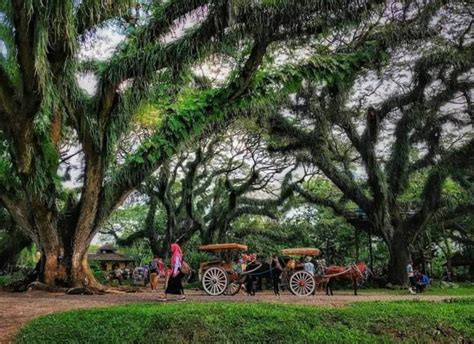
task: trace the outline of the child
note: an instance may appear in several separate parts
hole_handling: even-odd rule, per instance
[[[157,289],[159,277],[159,265],[160,257],[156,254],[150,265],[150,272],[149,270],[150,276],[150,283],[151,291],[153,292]]]

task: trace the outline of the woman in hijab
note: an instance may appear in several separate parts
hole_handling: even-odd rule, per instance
[[[185,275],[181,272],[181,268],[183,259],[182,251],[179,245],[174,242],[171,246],[171,268],[168,273],[168,280],[163,300],[167,300],[167,294],[182,295],[176,299],[179,301],[185,301],[185,297],[184,292],[182,285],[182,277]]]

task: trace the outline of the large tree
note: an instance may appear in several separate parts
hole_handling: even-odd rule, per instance
[[[3,0],[0,4],[0,156],[0,199],[17,224],[36,244],[41,253],[40,280],[50,286],[56,285],[57,280],[72,286],[100,287],[91,274],[86,258],[87,248],[103,222],[124,199],[179,148],[180,144],[208,123],[228,119],[234,115],[233,107],[263,106],[252,102],[256,95],[268,94],[269,102],[276,92],[289,90],[279,85],[293,86],[302,80],[301,74],[295,74],[293,68],[266,69],[254,78],[267,50],[284,46],[281,42],[296,37],[327,36],[333,28],[356,23],[368,17],[373,6],[384,1],[307,1],[299,0],[275,1],[187,0],[154,1],[110,0],[55,1],[33,0]],[[124,159],[117,159],[117,144],[128,130],[130,122],[137,110],[152,100],[158,105],[156,129],[152,137],[135,145],[135,150]],[[79,193],[64,195],[58,174],[60,167],[59,148],[63,140],[74,138],[80,148],[83,164],[82,183]],[[218,85],[195,92],[181,92],[190,88],[187,75],[195,66],[206,62],[211,55],[227,63],[226,55],[233,58],[229,73],[220,73],[227,78]],[[99,28],[123,26],[124,40],[109,58],[89,61],[80,58],[82,43],[93,44]],[[345,64],[338,63],[345,56],[332,56],[330,60],[315,60],[305,66],[304,74],[318,74],[322,81],[356,61],[352,59]],[[86,91],[79,86],[80,75],[95,79],[97,86]],[[191,26],[183,31],[183,25]]]
[[[409,5],[401,13],[411,19],[401,21],[395,38],[387,27],[380,30],[376,28],[364,36],[355,34],[343,44],[335,45],[331,42],[332,50],[353,53],[359,51],[363,45],[371,45],[375,50],[385,45],[384,54],[354,70],[351,78],[322,85],[306,84],[295,98],[289,99],[288,106],[270,119],[269,128],[276,141],[274,149],[296,155],[301,162],[313,166],[339,189],[340,194],[329,198],[322,198],[306,189],[299,190],[308,201],[329,207],[359,228],[382,237],[390,251],[389,278],[392,283],[405,284],[407,277],[405,269],[410,256],[410,245],[416,240],[437,213],[449,218],[474,209],[472,199],[460,204],[452,204],[443,189],[449,176],[461,184],[469,183],[465,176],[474,166],[474,149],[472,101],[474,83],[470,74],[474,66],[474,47],[472,41],[472,7],[454,3],[432,2],[415,9]],[[421,174],[422,191],[408,200],[404,196],[410,181],[417,174]],[[405,35],[407,44],[400,46],[395,42]],[[347,212],[350,207],[358,208],[358,212]]]
[[[229,129],[214,133],[207,129],[203,137],[193,140],[169,162],[165,163],[154,175],[149,177],[140,190],[148,199],[148,213],[139,229],[124,236],[117,236],[117,229],[111,224],[103,232],[113,235],[119,245],[130,245],[138,240],[147,239],[154,254],[166,257],[170,243],[177,241],[184,244],[195,235],[199,235],[201,243],[222,242],[226,240],[233,222],[242,216],[252,214],[276,218],[276,208],[292,195],[294,187],[290,180],[292,169],[292,159],[268,154],[265,144],[260,133],[240,129],[241,121],[232,125]],[[155,221],[157,216],[166,218],[166,223]]]

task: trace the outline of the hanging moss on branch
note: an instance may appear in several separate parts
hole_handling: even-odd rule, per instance
[[[274,143],[273,150],[294,156],[302,163],[318,169],[342,194],[338,200],[329,200],[302,188],[297,191],[307,202],[330,208],[337,214],[345,218],[360,231],[379,236],[387,245],[390,255],[388,278],[393,284],[403,285],[407,282],[406,267],[416,242],[427,235],[428,225],[444,217],[453,219],[460,216],[460,209],[470,209],[473,203],[467,200],[450,201],[445,187],[448,180],[463,175],[458,182],[470,193],[473,186],[467,181],[474,164],[474,140],[472,132],[471,100],[469,94],[474,90],[474,83],[467,77],[473,67],[474,45],[466,40],[472,25],[469,9],[453,4],[443,8],[449,18],[457,17],[458,29],[450,37],[432,24],[443,4],[435,1],[422,8],[419,16],[415,16],[402,24],[396,23],[372,30],[361,39],[356,36],[349,42],[334,50],[348,56],[363,56],[346,78],[332,79],[322,86],[317,78],[299,88],[298,93],[270,117],[267,126]],[[415,173],[425,174],[420,194],[407,202],[403,195],[410,185]],[[430,45],[429,49],[417,48],[421,43]],[[405,56],[407,48],[413,51],[409,59]],[[371,80],[364,84],[365,77]]]

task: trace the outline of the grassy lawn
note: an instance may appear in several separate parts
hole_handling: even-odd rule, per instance
[[[141,343],[159,342],[168,343],[181,343],[191,341],[195,343],[237,342],[294,343],[305,342],[338,343],[388,343],[392,342],[435,343],[469,342],[474,340],[474,298],[465,298],[442,303],[435,303],[411,301],[401,302],[376,302],[358,303],[342,308],[325,308],[319,307],[264,304],[210,303],[193,303],[139,304],[91,310],[73,311],[45,316],[32,321],[17,336],[17,343],[124,343],[128,342]]]

